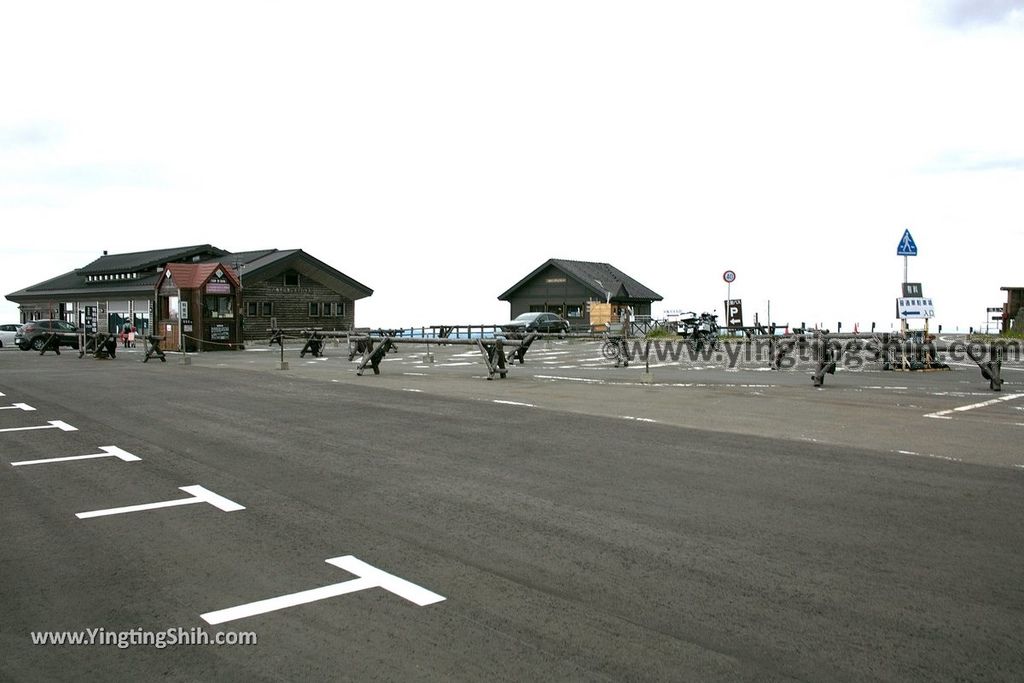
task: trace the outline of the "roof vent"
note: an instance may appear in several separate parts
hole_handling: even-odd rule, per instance
[[[107,256],[108,255],[108,251],[107,250],[103,250],[103,256]]]

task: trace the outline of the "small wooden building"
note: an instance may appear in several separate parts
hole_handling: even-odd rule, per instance
[[[608,311],[603,310],[599,316],[597,309],[607,309],[610,303],[611,315],[616,319],[623,307],[631,307],[635,316],[651,316],[652,301],[661,301],[663,297],[608,263],[555,259],[549,259],[499,296],[499,300],[510,302],[511,318],[527,312],[555,312],[575,326],[585,326],[607,322]]]
[[[1007,292],[1007,302],[1004,304],[1002,316],[1002,332],[1004,333],[1012,331],[1017,332],[1024,332],[1024,287],[1001,287],[1001,290]]]
[[[282,328],[315,327],[327,329],[353,329],[355,325],[355,304],[357,300],[370,296],[373,290],[300,249],[235,254],[230,258],[239,260],[244,302],[243,332],[246,339],[266,339],[268,327]]]
[[[177,263],[168,264],[156,285],[156,308],[155,335],[164,338],[163,348],[169,350],[203,351],[236,349],[242,344],[241,301],[241,286],[237,275],[232,268],[221,262],[187,264]]]

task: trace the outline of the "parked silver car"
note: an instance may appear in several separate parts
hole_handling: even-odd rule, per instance
[[[57,334],[59,346],[69,346],[75,349],[79,347],[78,334],[78,329],[72,324],[62,320],[36,320],[24,324],[16,334],[15,341],[19,348],[26,351],[32,349],[37,351],[41,350],[48,339],[53,334]]]
[[[14,346],[15,344],[15,337],[21,325],[17,324],[0,324],[0,348]]]

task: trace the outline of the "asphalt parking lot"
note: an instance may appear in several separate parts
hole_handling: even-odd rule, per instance
[[[5,544],[0,558],[0,677],[7,679],[194,679],[509,680],[1019,679],[1024,672],[1024,593],[1021,589],[1024,383],[1019,362],[1005,365],[1003,391],[991,392],[975,366],[928,373],[883,372],[868,364],[842,369],[815,390],[807,366],[772,372],[761,362],[657,362],[614,368],[598,342],[539,342],[504,380],[488,381],[479,352],[465,347],[404,347],[386,358],[380,375],[357,376],[345,346],[328,346],[324,358],[298,358],[299,346],[286,349],[287,371],[275,346],[142,363],[141,348],[118,353],[116,361],[0,349],[0,527]],[[173,630],[256,633],[254,646],[33,645],[31,633],[96,631],[116,632]]]

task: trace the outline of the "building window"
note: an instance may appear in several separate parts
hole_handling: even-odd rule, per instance
[[[346,315],[346,306],[345,302],[338,302],[336,305],[336,315],[343,317]]]
[[[320,306],[319,302],[310,302],[308,305],[309,317],[320,317]]]
[[[271,317],[273,314],[273,303],[268,301],[266,302],[262,302],[261,306],[262,310],[262,315],[266,317]]]
[[[247,316],[254,317],[258,315],[258,306],[257,302],[247,302],[246,307],[247,312]]]
[[[284,286],[299,286],[299,274],[293,271],[291,272],[286,272],[284,275]]]
[[[566,318],[582,318],[582,305],[568,305]]]
[[[205,295],[204,300],[204,314],[210,318],[234,318],[233,307],[233,298],[229,296]]]
[[[322,302],[322,315],[325,317],[329,317],[334,315],[333,310],[333,304],[330,302]]]

